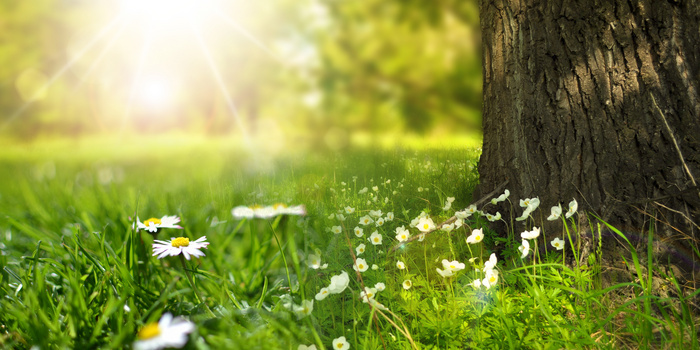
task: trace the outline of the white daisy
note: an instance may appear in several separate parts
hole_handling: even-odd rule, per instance
[[[373,245],[381,245],[382,243],[382,238],[381,234],[378,233],[378,231],[374,231],[370,236],[368,239]]]
[[[293,312],[297,315],[297,319],[300,319],[310,315],[313,310],[313,300],[303,300],[301,304],[299,305],[294,305],[293,310]]]
[[[377,289],[375,288],[365,287],[364,291],[360,293],[360,298],[364,303],[368,303],[369,299],[373,299],[377,293]]]
[[[436,271],[443,277],[449,277],[453,276],[454,272],[453,271],[448,269],[442,270],[438,268],[436,268]]]
[[[522,243],[518,248],[518,249],[521,253],[521,259],[523,259],[529,254],[530,246],[528,240],[523,239],[522,242]]]
[[[460,271],[465,268],[465,264],[458,261],[457,260],[453,261],[449,261],[445,259],[442,260],[443,269],[436,268],[437,272],[442,276],[445,277],[449,277],[454,275],[454,273]]]
[[[362,237],[364,233],[363,234],[363,229],[359,227],[356,226],[354,229],[354,232],[357,237]]]
[[[556,238],[550,242],[551,245],[558,250],[562,250],[564,247],[565,241],[557,237],[558,238]]]
[[[377,219],[375,223],[376,227],[379,227],[383,225],[384,223],[384,218],[381,217]]]
[[[449,224],[447,224],[443,225],[441,229],[445,232],[449,233],[450,232],[455,229],[455,224],[453,223]]]
[[[374,223],[374,221],[369,215],[365,215],[359,219],[359,224],[365,226]]]
[[[494,205],[500,202],[504,201],[509,197],[510,193],[508,189],[506,189],[505,192],[498,197],[491,200],[491,203]]]
[[[569,204],[569,209],[565,215],[565,219],[566,217],[567,219],[574,215],[577,211],[578,207],[578,204],[576,200],[574,198]]]
[[[153,322],[143,327],[139,332],[137,336],[138,340],[134,342],[134,350],[153,350],[167,348],[181,348],[186,344],[189,339],[188,334],[194,331],[195,327],[193,323],[182,318],[173,319],[172,314],[168,313],[162,315],[158,323]]]
[[[304,205],[294,205],[296,206],[286,207],[281,214],[290,215],[302,216],[306,215],[306,209]]]
[[[403,227],[405,226],[399,226],[401,227],[397,227],[395,231],[396,233],[396,238],[399,242],[403,242],[407,241],[410,236],[410,234],[408,230]]]
[[[152,233],[156,233],[162,228],[174,228],[181,229],[183,228],[176,223],[180,222],[180,218],[176,216],[164,216],[160,219],[154,218],[150,218],[142,223],[137,217],[137,230],[144,229]]]
[[[327,268],[328,264],[327,263],[322,265],[321,262],[321,257],[317,254],[309,254],[307,258],[307,263],[310,268],[315,269],[323,269]]]
[[[206,255],[198,249],[206,248],[210,244],[206,240],[206,236],[202,236],[197,240],[190,242],[189,238],[183,237],[172,238],[168,241],[155,240],[153,244],[153,252],[152,256],[158,255],[158,260],[166,256],[175,256],[181,254],[188,260],[190,260],[190,256],[199,257]]]
[[[350,348],[350,344],[349,344],[344,336],[340,336],[342,337],[337,338],[332,341],[333,349],[338,350],[346,350]]]
[[[502,216],[501,216],[500,212],[498,212],[494,215],[488,214],[486,214],[487,219],[491,222],[494,222],[500,220]]]
[[[540,228],[534,226],[532,231],[525,231],[521,233],[521,237],[524,239],[535,239],[539,236],[540,232]]]
[[[274,217],[278,215],[276,210],[271,206],[267,206],[263,207],[258,205],[253,207],[254,214],[256,218],[269,219]]]
[[[478,243],[482,241],[484,237],[483,234],[483,229],[474,229],[471,235],[466,239],[466,243],[470,244],[474,244]]]
[[[417,227],[421,232],[427,232],[431,231],[435,229],[435,225],[432,219],[431,219],[427,217],[423,217],[425,218],[420,218]]]
[[[551,215],[546,219],[549,221],[553,221],[559,219],[562,213],[562,209],[561,204],[556,205],[558,206],[553,206],[551,209]]]
[[[482,281],[481,284],[485,286],[488,290],[489,289],[497,283],[498,279],[498,272],[499,271],[491,269],[493,270],[487,270],[485,273],[485,277]]]
[[[330,293],[329,289],[324,287],[316,294],[315,299],[319,301],[320,301],[326,298]]]
[[[345,290],[349,283],[349,276],[346,271],[342,271],[341,274],[337,275],[331,277],[331,282],[328,288],[329,293],[334,294],[338,294]]]
[[[494,269],[497,263],[497,258],[494,252],[490,256],[489,260],[484,262],[484,271],[488,271]]]
[[[369,216],[377,218],[380,218],[382,215],[382,211],[380,210],[370,210],[369,212]]]
[[[252,218],[256,215],[253,209],[247,206],[237,206],[232,209],[232,214],[234,218],[239,219],[245,218],[248,219]]]
[[[364,258],[358,258],[356,259],[356,263],[353,267],[355,271],[364,272],[369,268],[369,266]]]

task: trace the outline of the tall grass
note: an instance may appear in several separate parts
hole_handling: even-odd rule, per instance
[[[477,150],[366,151],[271,158],[258,154],[239,155],[235,150],[203,147],[196,152],[180,149],[159,155],[134,153],[98,158],[99,150],[73,157],[65,153],[59,161],[50,153],[30,158],[2,156],[0,192],[1,278],[0,346],[8,348],[130,348],[141,328],[167,312],[190,319],[196,326],[186,347],[201,349],[295,349],[301,344],[330,349],[333,340],[344,335],[352,349],[577,348],[607,348],[678,347],[697,348],[697,316],[692,303],[698,292],[687,293],[675,277],[658,268],[663,261],[642,260],[621,231],[594,217],[599,241],[601,230],[611,230],[629,245],[636,279],[604,287],[600,281],[602,254],[600,246],[586,264],[570,263],[579,260],[580,225],[572,219],[564,220],[560,237],[566,239],[566,261],[561,251],[543,248],[521,260],[519,233],[541,224],[529,218],[525,226],[505,217],[506,232],[493,232],[484,216],[475,213],[450,233],[435,230],[422,240],[400,245],[394,236],[396,227],[408,224],[423,211],[438,224],[471,203],[469,195],[476,184]],[[204,257],[187,261],[174,257],[158,259],[151,255],[153,240],[182,236],[194,239],[206,235],[210,244]],[[235,219],[230,210],[237,205],[280,203],[307,205],[307,216],[279,216],[269,219]],[[155,237],[146,231],[133,229],[137,218],[180,215],[183,229],[162,229]],[[473,280],[484,278],[483,265],[493,251],[497,253],[498,283],[489,289],[472,287]],[[371,209],[396,215],[381,226],[366,226],[361,239],[352,230]],[[343,270],[351,277],[347,290],[316,301],[314,296]],[[442,259],[464,262],[467,268],[448,278],[436,273]],[[386,310],[362,302],[360,292],[379,283],[387,286],[374,297]],[[662,297],[652,288],[656,277],[664,278],[672,296]],[[472,246],[464,240],[475,228],[484,228],[485,240]],[[289,307],[314,299],[313,310],[307,317]],[[352,267],[358,257],[377,267],[357,274]],[[318,254],[326,269],[309,267],[309,255]],[[382,245],[372,245],[366,238],[375,230],[382,236]],[[649,230],[646,257],[652,257],[653,231]],[[456,197],[451,209],[444,209],[447,197]],[[366,251],[358,255],[355,247],[364,242]],[[339,235],[330,231],[331,226],[342,226]],[[402,286],[404,280],[412,281],[409,290]],[[406,269],[398,269],[397,261],[404,262]],[[550,245],[540,236],[540,247]],[[547,240],[560,233],[547,232]],[[420,232],[410,227],[411,236]]]

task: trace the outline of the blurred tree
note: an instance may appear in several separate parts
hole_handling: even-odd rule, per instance
[[[35,100],[42,100],[55,99],[56,95],[51,95],[41,89],[49,79],[49,68],[57,66],[62,52],[58,43],[53,39],[56,32],[61,32],[64,28],[57,26],[58,20],[52,12],[53,0],[38,0],[33,2],[19,1],[8,1],[0,2],[0,64],[3,68],[0,72],[0,121],[4,121],[13,116],[14,112],[25,104]],[[34,129],[31,124],[36,124],[41,121],[51,121],[53,116],[42,109],[32,108],[32,117],[25,117],[25,123],[19,126],[25,133],[32,133]]]
[[[395,130],[409,130],[427,134],[440,121],[446,128],[460,130],[477,129],[480,122],[480,93],[481,85],[479,53],[478,7],[476,1],[392,1],[370,0],[361,2],[327,1],[316,4],[330,17],[326,26],[321,27],[312,34],[318,46],[321,66],[318,72],[318,85],[324,95],[322,109],[327,118],[319,118],[311,127],[322,131],[325,124],[339,124],[346,128],[372,131]]]
[[[271,125],[293,138],[311,135],[322,143],[342,147],[355,132],[400,134],[407,129],[425,134],[437,128],[445,133],[478,128],[480,121],[480,81],[478,11],[476,0],[394,1],[277,0],[270,2],[212,2],[221,7],[199,19],[196,7],[179,14],[176,7],[200,2],[178,2],[170,7],[162,0],[138,1],[38,0],[30,2],[10,1],[0,3],[0,64],[0,105],[3,127],[10,125],[11,133],[19,137],[42,134],[71,134],[121,131],[155,133],[178,129],[214,134],[244,132],[264,138]]]

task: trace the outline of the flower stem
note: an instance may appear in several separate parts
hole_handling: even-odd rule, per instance
[[[183,267],[183,269],[187,277],[189,283],[193,289],[194,290],[196,299],[199,304],[203,304],[210,315],[210,316],[215,317],[214,313],[211,310],[206,303],[204,303],[203,299],[200,294],[188,269],[187,270],[186,262],[184,257],[181,253],[179,256]]]

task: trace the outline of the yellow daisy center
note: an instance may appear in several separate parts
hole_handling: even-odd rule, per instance
[[[151,223],[155,224],[153,225],[158,225],[162,224],[161,220],[156,218],[151,218],[147,220],[142,223],[146,226],[150,226]]]
[[[342,349],[343,348],[343,344],[340,342],[338,342],[336,346],[337,346],[338,349]]]
[[[283,203],[277,203],[273,205],[273,209],[275,210],[287,208],[287,206]]]
[[[495,276],[491,276],[489,279],[490,284],[491,283],[494,283],[496,280]]]
[[[379,240],[379,238],[375,237],[374,240],[376,242],[380,241]]]
[[[424,229],[427,230],[429,229],[429,224],[424,224]]]
[[[451,270],[452,269],[455,269],[456,268],[455,265],[450,265]]]
[[[554,245],[556,246],[554,247],[559,247],[559,243],[557,242],[556,241]]]
[[[480,241],[481,240],[481,236],[477,235],[476,234],[475,239],[476,241]]]
[[[139,331],[137,336],[138,338],[143,340],[152,338],[157,336],[161,334],[161,332],[158,323],[153,322],[145,326]]]
[[[358,267],[359,269],[363,269],[364,267],[364,265],[363,264],[359,264]]]
[[[188,238],[183,237],[180,237],[173,239],[171,242],[172,247],[188,247],[190,242]]]

